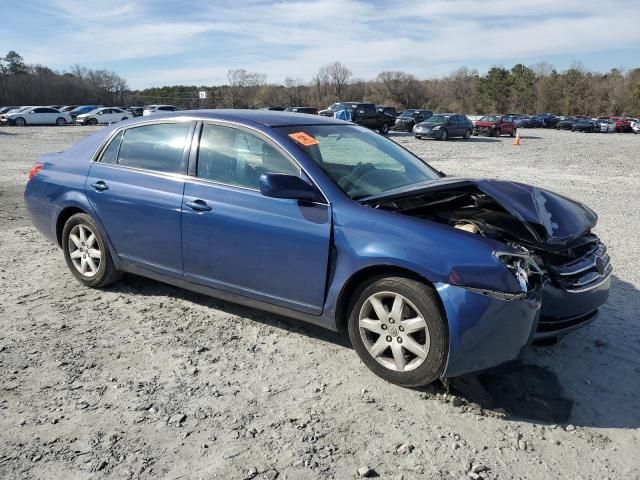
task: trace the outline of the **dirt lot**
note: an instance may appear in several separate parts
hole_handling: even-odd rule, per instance
[[[575,405],[569,424],[557,425],[496,414],[436,387],[419,392],[395,387],[376,378],[360,362],[343,337],[311,327],[137,278],[129,278],[102,292],[81,287],[66,269],[61,252],[32,229],[21,200],[27,171],[38,154],[66,148],[93,129],[69,126],[65,128],[0,128],[0,478],[48,478],[279,479],[355,478],[360,467],[369,467],[382,478],[429,479],[497,478],[640,479],[640,214],[640,137],[629,134],[586,134],[526,129],[520,147],[513,147],[511,139],[474,138],[469,141],[419,141],[400,133],[392,137],[449,174],[494,177],[534,183],[587,203],[601,215],[597,232],[609,246],[615,270],[610,300],[595,323],[551,347],[530,347],[525,360],[552,370]]]

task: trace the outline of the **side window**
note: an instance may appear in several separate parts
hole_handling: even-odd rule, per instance
[[[166,123],[130,128],[124,132],[118,157],[118,165],[127,166],[163,172],[178,173],[184,171],[183,158],[183,153],[188,133],[191,127],[191,123]]]
[[[255,135],[239,129],[216,125],[205,124],[202,131],[198,155],[197,172],[198,177],[223,183],[254,189],[259,189],[259,178],[261,174],[267,172],[300,175],[299,169],[270,144]]]
[[[47,111],[47,109],[43,108],[36,108],[32,110],[32,113],[46,113]]]
[[[120,148],[123,133],[122,131],[114,137],[108,145],[103,151],[99,161],[102,163],[110,164],[114,164],[117,162],[118,152]]]
[[[366,104],[364,107],[364,113],[367,115],[374,115],[376,114],[376,110],[374,105],[370,104]]]

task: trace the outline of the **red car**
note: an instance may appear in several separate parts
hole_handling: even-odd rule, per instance
[[[513,117],[508,115],[487,115],[474,122],[474,135],[476,136],[481,133],[490,136],[511,135],[509,136],[514,137],[516,132],[516,126]]]
[[[630,132],[632,131],[631,126],[631,121],[625,117],[611,117],[613,121],[614,119],[615,125],[615,131],[618,132]]]

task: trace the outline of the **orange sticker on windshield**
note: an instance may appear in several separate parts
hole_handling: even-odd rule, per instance
[[[316,139],[304,132],[298,132],[287,135],[292,139],[297,142],[306,147],[319,144],[319,143]]]

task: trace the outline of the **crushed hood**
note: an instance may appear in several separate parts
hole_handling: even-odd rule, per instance
[[[592,210],[578,202],[572,200],[561,195],[533,186],[520,183],[499,180],[444,177],[439,179],[393,190],[382,194],[361,199],[363,203],[372,204],[424,194],[433,191],[453,189],[460,187],[472,186],[493,199],[498,204],[517,219],[531,225],[541,226],[546,233],[547,238],[543,240],[551,244],[565,243],[582,235],[594,226],[597,221],[597,215]]]

